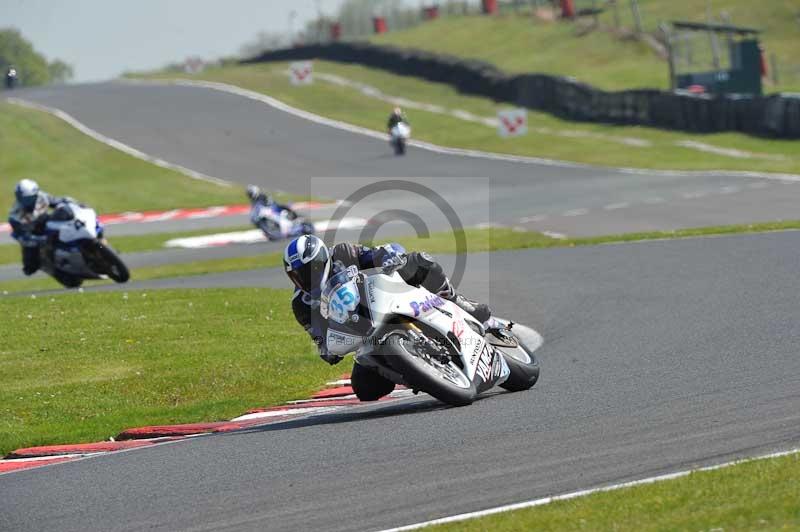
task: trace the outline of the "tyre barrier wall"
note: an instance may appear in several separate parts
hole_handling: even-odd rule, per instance
[[[800,139],[800,96],[774,95],[759,97],[696,95],[648,89],[607,92],[570,78],[539,74],[508,74],[485,62],[418,50],[353,42],[303,46],[266,52],[256,57],[244,60],[242,64],[266,62],[320,59],[346,63],[353,63],[450,85],[465,94],[484,96],[494,100],[550,113],[563,118],[580,121],[649,126],[658,128],[708,133],[713,132],[736,131],[763,136]]]

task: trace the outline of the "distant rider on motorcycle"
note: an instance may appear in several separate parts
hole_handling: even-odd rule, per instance
[[[18,75],[16,69],[11,65],[7,70],[5,76],[5,85],[7,89],[14,89],[18,82]]]
[[[48,254],[52,253],[53,242],[48,241],[45,236],[45,225],[51,214],[51,210],[64,201],[72,201],[66,197],[54,197],[43,191],[35,181],[28,179],[23,179],[15,186],[14,193],[16,200],[10,212],[8,220],[12,230],[11,236],[20,243],[22,251],[23,273],[29,277],[41,267],[40,252],[42,245],[46,245]]]
[[[410,126],[410,124],[407,118],[400,107],[395,107],[389,117],[387,124],[387,131],[391,134],[392,129],[399,123],[404,123]]]
[[[456,293],[440,265],[426,252],[407,252],[398,244],[392,243],[370,248],[359,244],[339,243],[329,250],[321,239],[312,235],[297,237],[288,245],[284,255],[284,269],[296,288],[291,302],[296,321],[308,332],[317,347],[320,357],[331,365],[341,361],[342,357],[329,352],[325,341],[328,325],[320,313],[321,289],[330,277],[350,266],[354,266],[360,270],[375,268],[395,269],[408,284],[423,287],[431,292],[451,301],[483,323],[489,322],[491,311],[487,305],[474,302]],[[355,365],[351,379],[354,390],[361,400],[376,400],[392,391],[394,384],[371,370]]]
[[[286,211],[289,219],[294,221],[299,215],[289,206],[284,204],[280,204],[274,201],[273,197],[269,194],[263,191],[258,186],[252,185],[248,185],[246,189],[246,194],[249,200],[250,200],[251,208],[257,205],[268,207],[274,206],[280,211]]]

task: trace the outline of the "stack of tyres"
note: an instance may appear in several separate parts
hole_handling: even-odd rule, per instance
[[[363,42],[300,46],[287,49],[269,51],[241,63],[319,59],[358,64],[451,85],[459,91],[546,112],[572,120],[652,126],[667,129],[702,132],[734,131],[785,138],[800,138],[800,99],[786,95],[774,95],[767,98],[681,94],[650,89],[613,92],[606,92],[573,79],[543,74],[523,74],[511,76],[488,63],[425,51],[379,45]]]

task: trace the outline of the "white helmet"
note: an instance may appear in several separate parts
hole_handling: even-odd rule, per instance
[[[248,198],[252,201],[253,201],[262,193],[260,188],[258,186],[254,185],[251,184],[246,187],[246,194]]]
[[[28,179],[23,179],[15,186],[15,198],[24,209],[28,211],[33,211],[36,205],[41,187],[35,181]]]

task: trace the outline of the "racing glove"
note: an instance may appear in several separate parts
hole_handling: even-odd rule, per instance
[[[404,251],[405,251],[401,246],[394,244],[386,244],[377,248],[374,253],[374,262],[376,267],[380,267],[387,273],[395,270],[405,265],[407,260]]]
[[[332,354],[328,349],[323,338],[321,337],[312,338],[317,346],[317,347],[320,358],[329,364],[332,365],[338,364],[345,357],[338,355]]]

